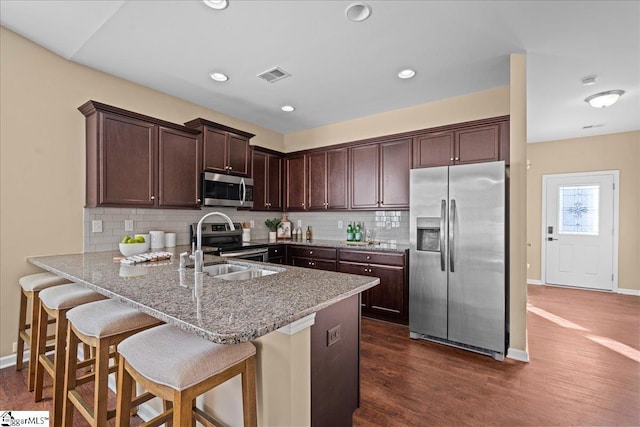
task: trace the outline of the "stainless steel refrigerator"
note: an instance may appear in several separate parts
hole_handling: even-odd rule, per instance
[[[491,355],[498,360],[502,360],[508,345],[507,325],[506,250],[505,163],[494,162],[410,170],[410,246],[409,322],[411,338],[423,338]]]

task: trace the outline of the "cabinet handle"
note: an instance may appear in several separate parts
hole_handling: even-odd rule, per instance
[[[366,257],[367,260],[370,260],[371,258],[368,254]]]
[[[454,161],[454,158],[452,157],[451,156],[450,161]]]
[[[311,251],[310,250],[309,255],[312,255],[313,253],[313,251]]]
[[[234,169],[230,166],[227,168],[230,170]]]
[[[305,203],[303,202],[301,206],[304,208],[305,207]]]
[[[274,253],[278,253],[278,250],[276,249],[274,249]]]
[[[455,160],[458,161],[460,160],[459,157],[456,157]]]
[[[155,200],[155,196],[152,195],[150,198],[150,200]]]
[[[197,203],[201,203],[201,199],[199,197],[197,200]]]

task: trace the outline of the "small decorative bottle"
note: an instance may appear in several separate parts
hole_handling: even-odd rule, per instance
[[[309,225],[306,231],[306,239],[307,241],[311,241],[312,239],[312,233],[311,228]]]
[[[358,242],[362,241],[362,235],[361,226],[359,222],[356,225],[355,233],[354,238],[355,241]]]
[[[349,223],[347,229],[347,241],[350,242],[354,240],[354,231],[352,227],[351,223]]]

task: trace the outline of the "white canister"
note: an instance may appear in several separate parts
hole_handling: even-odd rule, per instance
[[[150,231],[149,234],[150,234],[151,242],[151,249],[155,249],[164,248],[165,246],[165,232],[163,231]]]
[[[251,229],[249,228],[243,228],[242,231],[242,241],[245,242],[250,242],[251,238]]]
[[[165,233],[165,237],[164,239],[166,248],[172,248],[176,246],[176,233]]]

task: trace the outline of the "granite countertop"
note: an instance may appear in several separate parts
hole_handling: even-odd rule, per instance
[[[172,251],[174,255],[170,261],[132,265],[124,265],[112,260],[121,254],[117,251],[29,257],[29,262],[109,297],[123,302],[157,318],[214,342],[228,344],[248,341],[269,333],[349,297],[362,292],[378,284],[379,278],[254,262],[247,263],[242,260],[228,260],[232,264],[258,264],[261,268],[281,271],[276,274],[240,281],[229,281],[204,275],[201,286],[195,286],[195,276],[193,267],[178,271],[179,253],[190,249],[186,246],[179,246]],[[223,263],[225,259],[205,254],[205,264]]]
[[[318,246],[346,249],[369,251],[392,252],[400,253],[411,248],[409,244],[404,244],[385,242],[380,242],[377,244],[370,245],[350,244],[345,241],[312,239],[311,241],[301,240],[284,240],[270,241],[266,239],[262,239],[258,240],[251,240],[251,243],[261,244],[276,245],[284,244],[291,245]]]

